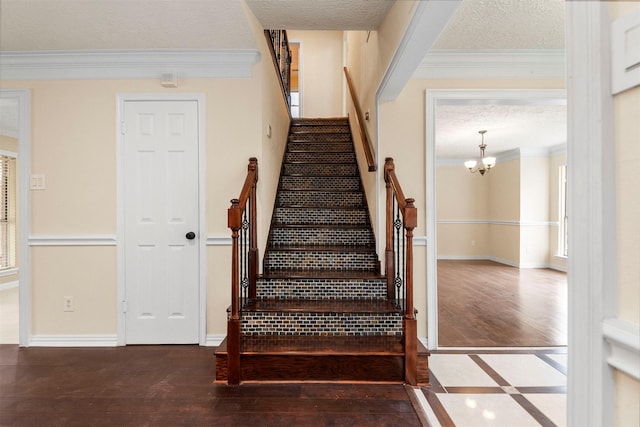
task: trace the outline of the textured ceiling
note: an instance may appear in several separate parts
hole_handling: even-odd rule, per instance
[[[547,105],[533,105],[531,100],[513,100],[507,104],[487,103],[479,105],[473,100],[469,100],[467,105],[439,105],[436,109],[436,156],[440,159],[458,158],[463,159],[479,157],[479,146],[481,139],[478,130],[488,130],[485,135],[486,155],[494,156],[518,147],[524,150],[547,148],[566,143],[566,105],[549,105],[550,104],[562,104],[562,101],[546,102]]]
[[[470,50],[485,49],[489,50],[512,49],[564,49],[564,22],[565,0],[464,0],[434,45],[433,49],[453,49]]]
[[[376,30],[384,17],[394,2],[390,0],[247,0],[247,3],[263,27],[275,29],[308,30]]]
[[[0,0],[0,50],[5,51],[131,49],[255,49],[256,45],[242,7],[240,0],[15,0]]]

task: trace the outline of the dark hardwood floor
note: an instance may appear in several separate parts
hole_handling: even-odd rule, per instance
[[[212,348],[195,346],[132,346],[112,348],[20,348],[14,345],[0,345],[0,426],[420,426],[421,422],[412,405],[410,391],[400,384],[248,384],[233,386],[214,384],[215,366]]]
[[[551,269],[520,269],[489,261],[467,261],[439,260],[438,264],[439,346],[452,347],[510,347],[567,346],[567,289],[566,274]]]

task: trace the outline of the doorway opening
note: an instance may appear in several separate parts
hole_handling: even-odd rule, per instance
[[[290,101],[291,115],[294,119],[302,116],[302,106],[300,76],[300,53],[301,43],[297,42],[290,42],[289,45],[291,53],[290,76],[290,86],[291,84]]]
[[[427,178],[427,234],[435,237],[428,249],[428,342],[431,349],[442,347],[531,347],[567,345],[567,297],[566,258],[558,246],[561,219],[559,215],[560,186],[558,168],[566,163],[566,99],[564,90],[428,90],[427,99],[427,164],[432,176]],[[488,156],[497,157],[497,165],[484,175],[470,172],[464,165],[465,160],[477,158],[480,130],[489,130],[484,137]]]

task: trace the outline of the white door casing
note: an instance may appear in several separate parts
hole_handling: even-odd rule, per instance
[[[199,342],[200,297],[199,292],[200,263],[199,200],[199,143],[198,102],[192,100],[124,101],[122,108],[124,203],[124,277],[125,344],[183,344]],[[187,239],[188,232],[194,232],[195,238]]]

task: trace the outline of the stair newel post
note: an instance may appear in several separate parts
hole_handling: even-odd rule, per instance
[[[255,176],[250,193],[250,252],[249,275],[249,298],[255,301],[256,295],[256,282],[258,271],[259,253],[257,245],[257,198],[256,193],[258,177],[258,158],[252,157],[248,166],[248,173],[254,172]]]
[[[394,268],[393,237],[393,190],[389,173],[394,170],[393,158],[385,158],[385,171],[384,175],[386,186],[386,237],[385,260],[385,271],[387,282],[387,299],[394,299],[394,288],[393,279],[395,274]]]
[[[415,200],[409,197],[406,201],[406,206],[404,210],[403,220],[406,231],[406,272],[405,276],[406,280],[406,306],[405,317],[408,319],[412,319],[415,317],[413,303],[413,231],[417,225],[417,209],[414,205]]]
[[[230,317],[228,321],[227,341],[228,343],[228,384],[235,385],[240,383],[240,324],[239,301],[240,295],[239,284],[240,280],[239,261],[239,231],[242,225],[242,211],[240,208],[238,199],[231,199],[231,206],[228,210],[228,226],[232,231],[232,258],[231,267],[232,271],[231,310]]]
[[[417,209],[414,205],[415,200],[412,197],[405,200],[406,203],[403,215],[404,228],[406,229],[406,271],[405,275],[406,285],[406,295],[404,320],[405,328],[405,383],[412,385],[417,385],[418,381],[417,376],[417,324],[413,302],[413,231],[417,225]]]

